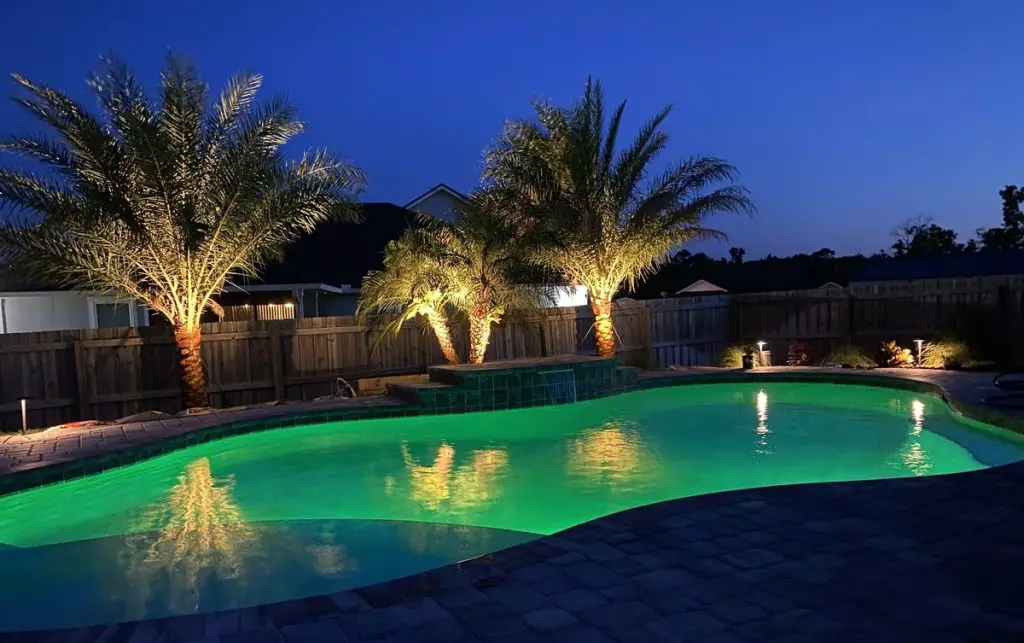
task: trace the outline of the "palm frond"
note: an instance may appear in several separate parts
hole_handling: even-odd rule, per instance
[[[535,103],[536,120],[510,122],[485,155],[484,185],[505,195],[505,211],[531,239],[533,259],[557,267],[565,281],[586,286],[592,294],[606,301],[624,285],[629,287],[652,272],[678,245],[699,238],[717,238],[721,233],[703,227],[705,218],[721,212],[753,212],[753,204],[747,191],[734,184],[736,169],[724,161],[708,156],[685,160],[658,177],[650,178],[650,168],[667,146],[669,136],[662,129],[671,107],[662,109],[643,125],[631,143],[622,150],[616,149],[626,103],[619,104],[605,125],[603,92],[600,83],[588,79],[582,99],[567,109],[547,103]]]

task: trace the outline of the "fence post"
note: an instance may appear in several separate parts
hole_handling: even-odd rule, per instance
[[[77,390],[77,400],[80,420],[86,420],[88,416],[89,405],[88,394],[87,396],[89,380],[85,362],[85,349],[80,339],[73,340],[74,363],[75,367]]]
[[[853,346],[855,342],[855,334],[854,325],[855,313],[854,309],[855,305],[855,300],[851,292],[847,297],[847,315],[846,324],[847,326],[845,335],[847,336],[848,344]]]
[[[1013,360],[1011,354],[1012,350],[1010,329],[1011,327],[1011,312],[1009,290],[1007,286],[1003,285],[998,287],[997,295],[998,309],[998,341],[1000,360],[1004,365],[1010,365]]]
[[[642,366],[648,369],[655,365],[653,357],[653,348],[651,339],[653,332],[651,327],[652,321],[652,316],[649,303],[643,300],[641,319],[641,336],[640,340],[642,355]]]
[[[540,343],[541,357],[547,357],[551,354],[549,335],[549,329],[550,315],[544,312],[542,312],[538,317],[538,328]]]
[[[284,380],[284,369],[282,353],[280,325],[272,321],[269,326],[269,340],[271,344],[271,365],[275,399],[280,401],[285,399]]]

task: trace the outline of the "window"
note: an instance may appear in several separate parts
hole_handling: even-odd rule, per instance
[[[131,316],[130,305],[126,303],[117,304],[115,303],[95,303],[97,328],[116,328],[133,326]]]
[[[122,299],[111,297],[89,297],[90,328],[114,328],[148,326],[148,310],[145,305]]]

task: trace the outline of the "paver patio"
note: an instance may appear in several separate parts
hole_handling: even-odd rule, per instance
[[[222,641],[286,641],[290,643],[329,641],[546,641],[587,642],[679,641],[1024,642],[1024,499],[1024,462],[993,469],[939,477],[778,487],[700,496],[630,510],[469,562],[349,592],[226,612],[53,632],[0,635],[0,641]],[[897,374],[935,378],[959,401],[972,405],[989,392],[990,376],[934,372],[902,372]]]

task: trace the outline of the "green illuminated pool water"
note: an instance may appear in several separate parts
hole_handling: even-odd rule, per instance
[[[19,581],[0,584],[0,630],[64,627],[217,610],[332,592],[414,573],[502,548],[621,510],[668,499],[727,490],[781,484],[917,476],[967,471],[1024,459],[1021,444],[1007,434],[962,420],[936,398],[887,389],[821,384],[723,384],[657,389],[571,405],[498,412],[312,425],[246,435],[206,444],[88,478],[0,498],[0,577]]]

